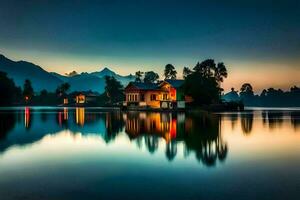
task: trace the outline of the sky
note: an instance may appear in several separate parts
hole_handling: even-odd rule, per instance
[[[223,84],[224,89],[228,90],[232,87],[239,89],[242,83],[250,82],[258,93],[264,88],[273,87],[287,89],[294,85],[300,85],[300,0],[271,1],[241,0],[174,1],[168,0],[135,1],[115,0],[81,1],[47,0],[0,0],[0,53],[14,60],[26,60],[39,65],[48,71],[53,71],[63,74],[71,71],[84,72],[99,71],[106,66],[120,74],[125,75],[139,70],[144,71],[154,70],[162,76],[164,67],[169,62],[176,67],[180,78],[184,65],[193,68],[197,62],[212,57],[217,62],[224,62],[227,67],[229,75]]]

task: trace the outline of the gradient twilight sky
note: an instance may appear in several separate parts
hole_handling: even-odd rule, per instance
[[[79,72],[99,71],[104,67],[108,67],[120,74],[125,75],[137,71],[156,70],[161,76],[166,63],[173,63],[180,75],[184,66],[193,67],[197,61],[201,61],[207,58],[214,58],[217,62],[223,61],[228,68],[229,76],[224,83],[225,91],[234,86],[238,90],[243,82],[249,82],[253,85],[255,90],[259,91],[263,88],[273,87],[287,89],[293,85],[300,85],[300,0],[264,0],[240,0],[174,1],[168,0],[164,1],[152,0],[146,1],[104,0],[100,1],[26,0],[0,0],[0,53],[14,60],[26,60],[42,66],[45,70],[63,73],[75,70]]]

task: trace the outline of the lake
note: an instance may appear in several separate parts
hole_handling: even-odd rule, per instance
[[[256,108],[239,113],[208,113],[204,112],[190,113],[129,112],[111,111],[105,111],[99,108],[75,108],[27,107],[23,108],[0,108],[0,200],[29,199],[129,199],[269,199],[300,199],[300,109],[276,109],[272,110]]]

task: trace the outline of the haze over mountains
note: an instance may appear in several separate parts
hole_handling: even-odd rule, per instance
[[[23,87],[24,81],[28,78],[32,83],[32,85],[35,91],[38,92],[44,89],[50,91],[54,91],[61,84],[65,82],[69,83],[71,86],[70,91],[87,91],[91,90],[95,92],[101,93],[104,91],[105,83],[104,76],[113,76],[118,80],[125,86],[131,81],[135,80],[135,76],[131,75],[126,76],[122,76],[116,73],[105,67],[103,70],[90,73],[83,72],[83,73],[70,76],[61,75],[54,72],[47,72],[41,67],[29,62],[25,61],[13,61],[0,54],[0,71],[7,72],[8,76],[14,80],[17,86]]]

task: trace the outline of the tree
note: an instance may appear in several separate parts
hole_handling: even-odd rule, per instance
[[[184,80],[188,75],[192,74],[193,71],[189,68],[188,67],[184,67],[183,70],[183,74]]]
[[[17,101],[21,101],[17,98],[20,98],[20,88],[16,87],[14,82],[12,79],[8,78],[6,73],[4,72],[0,72],[0,106],[5,106],[10,105]]]
[[[227,78],[228,75],[226,67],[223,62],[219,62],[221,63],[218,63],[216,68],[214,68],[214,76],[216,80],[219,84],[224,81],[224,78]]]
[[[159,75],[156,73],[152,71],[147,71],[149,72],[145,72],[144,82],[147,83],[153,83],[155,82],[159,79]]]
[[[216,81],[218,84],[219,92],[220,97],[221,95],[222,90],[223,92],[223,88],[221,88],[221,82],[223,82],[225,77],[226,79],[228,75],[226,67],[223,62],[221,62],[216,65],[218,66],[214,68],[214,77]]]
[[[241,88],[240,91],[240,95],[241,99],[244,103],[245,105],[249,105],[249,104],[253,105],[255,101],[255,98],[252,85],[249,83],[244,83]]]
[[[142,80],[143,72],[139,71],[138,70],[135,74],[135,82],[141,82]]]
[[[70,85],[69,83],[64,83],[59,86],[58,87],[56,90],[56,94],[59,96],[61,96],[66,95],[71,86]]]
[[[123,88],[123,87],[119,81],[114,78],[116,77],[109,76],[105,76],[105,82],[106,84],[105,89],[105,93],[108,99],[108,103],[112,104],[113,103],[117,103],[123,100],[124,99]]]
[[[195,73],[190,74],[185,80],[183,88],[185,93],[185,94],[191,96],[194,100],[194,104],[197,105],[209,104],[220,101],[219,100],[219,89],[217,85],[217,83],[213,77],[204,77],[199,74],[199,73],[193,72]]]
[[[240,90],[240,92],[241,90],[240,95],[246,94],[247,95],[253,95],[254,93],[253,92],[253,88],[251,84],[249,83],[244,83],[241,88]]]
[[[207,59],[205,60],[200,63],[198,62],[194,68],[194,71],[199,74],[203,77],[208,78],[213,76],[213,73],[216,67],[215,61],[212,59]]]
[[[30,101],[34,95],[34,91],[32,87],[31,82],[30,80],[26,79],[24,83],[23,90],[23,96],[25,100],[26,103]]]
[[[167,64],[165,67],[164,73],[165,79],[176,79],[177,71],[176,73],[175,67],[171,64]]]

